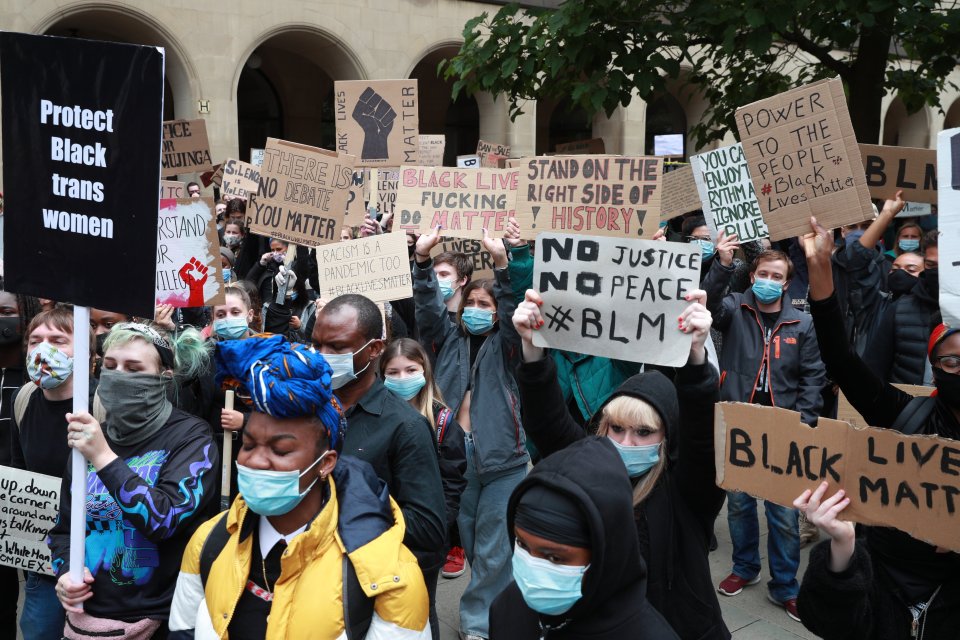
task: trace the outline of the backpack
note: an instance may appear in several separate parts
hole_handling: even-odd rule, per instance
[[[912,398],[906,406],[900,413],[895,420],[891,428],[905,435],[913,435],[919,433],[922,428],[927,422],[934,410],[936,402],[936,397],[931,397],[922,396]]]
[[[374,600],[366,596],[361,587],[354,568],[348,556],[344,553],[342,578],[343,582],[343,614],[345,633],[348,640],[359,640],[365,637],[371,624],[374,611]],[[209,533],[202,547],[199,560],[201,580],[204,590],[213,564],[224,548],[230,536],[227,530],[227,513],[223,513]]]
[[[14,399],[14,417],[19,430],[27,408],[34,393],[39,387],[32,382],[28,382],[21,387],[17,392]],[[102,424],[106,417],[106,412],[100,400],[99,395],[94,394],[91,413],[96,420]]]

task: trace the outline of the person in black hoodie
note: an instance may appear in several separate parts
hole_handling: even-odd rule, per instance
[[[718,398],[718,373],[706,360],[705,345],[712,321],[705,307],[705,292],[698,290],[686,294],[691,303],[682,314],[679,330],[692,335],[689,363],[677,371],[674,382],[659,372],[646,372],[627,379],[590,420],[589,429],[610,440],[620,455],[633,483],[634,528],[649,575],[647,593],[649,601],[681,637],[702,640],[723,640],[731,637],[723,621],[710,572],[708,549],[713,523],[723,503],[724,492],[716,486],[713,432],[714,406]],[[533,330],[544,325],[538,307],[543,303],[538,293],[529,289],[514,315],[514,323],[522,339],[522,361],[516,373],[524,413],[522,426],[545,457],[588,435],[571,417],[558,383],[555,362],[532,344]]]
[[[646,598],[646,566],[641,557],[637,538],[621,533],[633,525],[630,479],[611,438],[590,436],[542,460],[514,491],[508,503],[507,519],[509,536],[515,545],[513,560],[514,581],[494,600],[490,613],[490,640],[624,640],[671,639],[679,637]]]

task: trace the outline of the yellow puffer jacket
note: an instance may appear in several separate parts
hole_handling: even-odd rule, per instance
[[[281,575],[276,584],[266,634],[267,640],[332,640],[345,638],[343,599],[343,558],[346,553],[353,566],[364,594],[374,600],[373,617],[366,640],[396,639],[425,640],[431,637],[428,619],[428,597],[421,571],[412,553],[403,545],[404,523],[400,509],[384,489],[375,495],[372,491],[356,500],[352,490],[339,494],[334,478],[343,479],[343,469],[327,478],[330,498],[308,528],[290,543],[281,559]],[[238,495],[229,511],[205,523],[196,531],[185,552],[169,619],[171,640],[227,638],[227,630],[250,573],[253,524],[259,521]],[[211,566],[205,590],[200,577],[200,557],[204,542],[218,520],[226,516],[229,539]],[[382,503],[383,510],[392,511],[393,523],[369,541],[370,530],[357,534],[356,529],[363,529],[363,515],[357,509],[372,508],[370,495]],[[354,531],[338,531],[342,505],[347,503]],[[341,457],[338,467],[358,464]],[[344,480],[344,486],[356,487],[357,483]],[[345,543],[344,538],[353,543],[362,542],[360,546]]]

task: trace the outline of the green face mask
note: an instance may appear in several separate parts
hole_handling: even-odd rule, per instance
[[[125,373],[105,369],[102,370],[97,393],[106,411],[104,429],[112,442],[122,445],[130,445],[139,443],[156,433],[168,420],[173,408],[166,396],[166,386],[169,380],[157,374],[137,373]]]

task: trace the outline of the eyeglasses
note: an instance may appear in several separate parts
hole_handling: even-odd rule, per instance
[[[954,374],[960,373],[960,356],[952,355],[945,355],[943,356],[937,356],[933,358],[934,362],[940,366],[938,367],[947,373]]]

